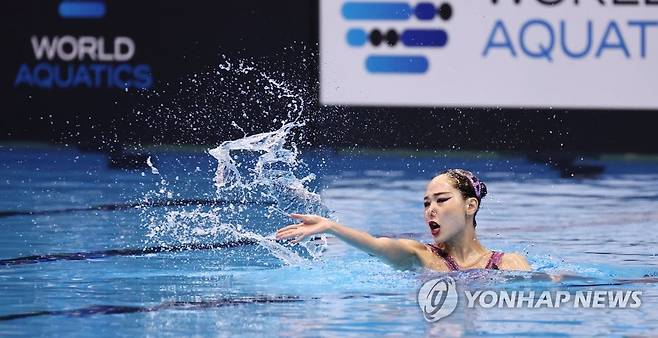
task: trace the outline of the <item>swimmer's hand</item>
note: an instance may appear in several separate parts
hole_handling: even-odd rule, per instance
[[[384,237],[374,237],[366,232],[351,228],[317,215],[311,215],[291,214],[290,217],[301,221],[301,223],[290,225],[280,229],[276,232],[276,239],[293,239],[292,243],[297,243],[310,236],[322,233],[326,233],[331,234],[351,245],[366,252],[367,253],[381,258],[389,264],[398,268],[407,269],[419,265],[420,262],[418,258],[419,253],[427,251],[425,245],[414,240],[404,239],[396,239]]]
[[[312,215],[290,214],[290,217],[301,221],[301,223],[289,225],[276,231],[276,240],[285,239],[289,239],[293,238],[292,243],[297,243],[310,236],[327,232],[331,229],[335,222],[323,217],[316,215]]]

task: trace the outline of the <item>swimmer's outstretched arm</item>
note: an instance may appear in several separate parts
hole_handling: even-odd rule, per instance
[[[363,231],[353,229],[317,215],[311,215],[291,214],[290,217],[300,220],[301,223],[290,225],[280,229],[276,233],[276,239],[287,239],[294,238],[293,243],[296,243],[312,235],[323,233],[327,233],[332,234],[351,245],[371,254],[383,259],[389,264],[399,268],[410,268],[421,265],[417,255],[418,250],[425,250],[424,245],[417,241],[406,239],[395,239],[383,237],[375,237]]]

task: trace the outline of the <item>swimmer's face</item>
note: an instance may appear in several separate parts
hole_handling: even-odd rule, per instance
[[[465,200],[460,192],[454,187],[450,177],[444,174],[436,177],[431,180],[427,186],[424,199],[424,216],[425,222],[436,242],[443,242],[447,241],[463,230],[467,223],[468,214],[472,215],[472,203],[471,199]]]

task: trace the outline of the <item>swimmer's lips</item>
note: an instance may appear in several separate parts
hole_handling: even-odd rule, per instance
[[[438,236],[440,232],[440,224],[436,223],[438,222],[431,221],[427,223],[430,228],[431,232],[433,236]]]

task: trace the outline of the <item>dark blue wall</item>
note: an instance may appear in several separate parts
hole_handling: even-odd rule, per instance
[[[206,71],[220,63],[222,54],[233,60],[243,59],[260,62],[267,71],[292,74],[294,85],[303,89],[308,113],[312,118],[306,134],[313,145],[445,149],[514,150],[532,153],[541,152],[637,152],[658,153],[658,142],[652,141],[658,119],[657,111],[621,111],[492,109],[347,107],[321,107],[318,102],[318,1],[295,0],[217,1],[104,1],[106,12],[102,18],[79,19],[62,18],[58,10],[63,1],[27,0],[5,3],[0,20],[0,41],[3,45],[0,72],[0,90],[3,99],[0,126],[0,141],[41,141],[73,144],[83,148],[105,150],[126,145],[141,145],[165,143],[192,144],[214,144],[243,134],[229,123],[235,121],[249,132],[266,131],[278,125],[274,120],[286,117],[285,109],[272,111],[266,117],[261,111],[237,108],[234,102],[205,100],[205,112],[212,108],[213,114],[201,114],[186,109],[175,118],[149,108],[180,98],[179,106],[188,107],[198,103],[194,96],[178,96],[172,89],[179,80],[194,73]],[[147,65],[153,84],[149,90],[159,90],[160,96],[147,98],[146,92],[130,87],[128,91],[106,83],[89,85],[88,79],[78,77],[76,85],[54,85],[47,89],[20,76],[22,66],[33,72],[38,63],[49,63],[48,67],[91,67],[92,61],[67,62],[36,60],[31,45],[30,36],[64,36],[129,36],[136,44],[136,54],[128,63],[132,70],[138,65]]]

